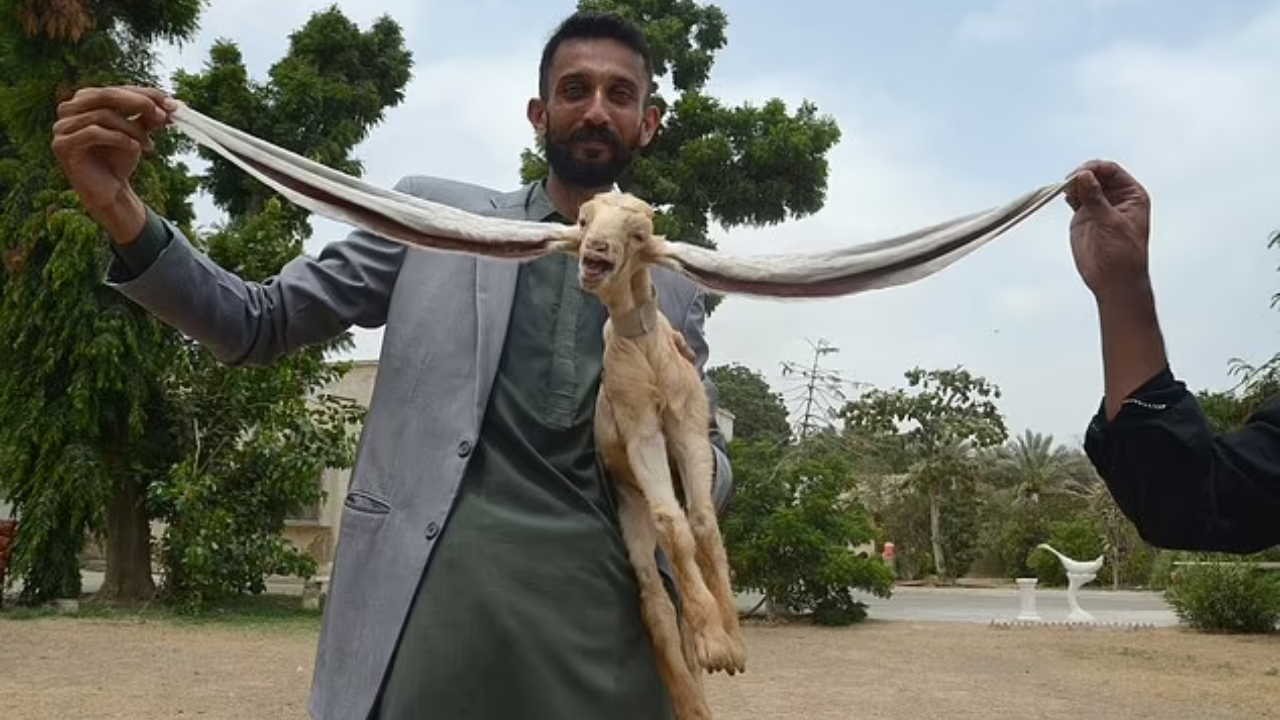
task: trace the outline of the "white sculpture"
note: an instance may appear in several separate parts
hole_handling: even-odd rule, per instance
[[[1095,620],[1094,616],[1081,608],[1078,602],[1078,592],[1081,587],[1093,581],[1103,565],[1105,556],[1101,556],[1091,561],[1078,561],[1064,555],[1046,543],[1041,543],[1037,547],[1053,553],[1062,563],[1068,579],[1067,598],[1070,611],[1067,618],[1067,622],[1091,622]]]

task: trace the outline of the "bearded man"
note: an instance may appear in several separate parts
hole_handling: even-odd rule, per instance
[[[229,365],[260,366],[356,326],[385,328],[379,371],[344,507],[309,706],[316,720],[451,718],[482,720],[653,720],[673,717],[639,609],[637,583],[624,546],[609,481],[594,452],[592,424],[606,314],[600,302],[579,287],[574,258],[558,254],[526,263],[416,251],[361,230],[329,245],[316,258],[297,257],[266,282],[247,282],[196,251],[181,231],[141,202],[129,183],[150,134],[164,129],[174,102],[154,88],[85,88],[60,106],[53,147],[72,186],[110,238],[114,256],[105,281],[164,322],[198,341]],[[653,61],[642,31],[612,14],[575,13],[560,25],[545,46],[527,118],[544,141],[551,174],[510,193],[419,174],[400,180],[397,190],[482,215],[527,220],[574,222],[583,201],[613,187],[636,153],[652,141],[661,117],[651,102]],[[673,272],[654,270],[661,311],[685,335],[701,373],[708,355],[703,292]],[[707,434],[716,460],[715,498],[722,513],[734,489],[723,438],[713,420]],[[667,559],[658,558],[674,596]],[[714,419],[716,389],[707,381]]]

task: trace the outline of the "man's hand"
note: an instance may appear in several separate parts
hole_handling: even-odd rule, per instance
[[[1121,166],[1113,162],[1094,160],[1086,163],[1077,169],[1075,180],[1067,187],[1066,198],[1074,213],[1070,226],[1070,238],[1075,264],[1084,282],[1100,301],[1112,296],[1149,291],[1148,250],[1150,223],[1150,199],[1145,189]]]
[[[145,208],[129,183],[143,151],[151,151],[153,146],[150,134],[165,127],[169,122],[169,113],[177,104],[161,91],[153,88],[121,86],[84,88],[57,107],[58,118],[53,129],[52,149],[71,185],[89,214],[95,218],[118,243],[133,242],[145,224]]]

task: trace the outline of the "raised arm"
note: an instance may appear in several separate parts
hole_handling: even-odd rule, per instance
[[[232,364],[265,365],[302,346],[331,339],[354,324],[372,328],[385,322],[389,300],[404,254],[403,247],[364,232],[353,232],[345,240],[329,245],[318,258],[300,257],[291,262],[276,276],[264,282],[246,282],[200,254],[177,228],[146,207],[130,183],[143,151],[153,146],[149,135],[164,128],[175,105],[164,93],[150,87],[85,88],[58,106],[58,119],[53,129],[52,150],[87,212],[110,234],[116,255],[108,271],[107,282],[160,319],[209,348],[220,360]]]
[[[1083,165],[1066,195],[1075,213],[1071,223],[1071,245],[1077,269],[1095,298],[1100,326],[1104,383],[1104,400],[1086,432],[1086,451],[1120,507],[1149,543],[1171,549],[1251,553],[1280,543],[1280,405],[1272,402],[1255,413],[1241,431],[1214,434],[1194,396],[1170,372],[1148,269],[1150,200],[1144,188],[1115,162],[1094,161]]]
[[[194,248],[178,228],[148,210],[148,223],[136,241],[114,247],[115,257],[108,269],[107,282],[162,321],[203,344],[222,362],[234,365],[264,366],[301,347],[330,340],[354,325],[371,328],[385,324],[390,297],[405,253],[405,247],[359,230],[324,248],[318,257],[300,256],[287,263],[277,275],[262,282],[248,282],[219,266]]]

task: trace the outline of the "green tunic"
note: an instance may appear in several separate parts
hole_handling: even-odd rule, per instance
[[[452,514],[418,592],[383,691],[379,720],[434,718],[490,720],[663,720],[673,717],[640,614],[637,583],[621,537],[613,497],[594,451],[592,421],[601,365],[604,306],[579,288],[573,258],[555,254],[524,265],[520,272],[509,330],[479,444]]]

